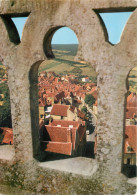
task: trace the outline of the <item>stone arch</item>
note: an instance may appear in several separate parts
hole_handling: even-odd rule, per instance
[[[133,65],[129,68],[128,73],[126,76],[126,85],[128,91],[129,89],[129,83],[128,79],[131,72],[136,66],[137,68],[137,65],[133,64],[135,65]]]
[[[14,118],[15,124],[16,157],[14,167],[12,163],[8,163],[9,167],[2,163],[1,173],[3,182],[8,181],[9,184],[19,184],[26,189],[36,190],[38,192],[52,193],[55,188],[57,193],[65,192],[76,193],[94,193],[98,194],[101,191],[115,194],[126,193],[135,193],[135,184],[132,188],[127,181],[127,179],[120,174],[122,130],[123,130],[123,114],[125,91],[125,76],[133,64],[137,61],[136,56],[136,33],[134,28],[136,24],[135,14],[131,17],[135,19],[129,21],[128,27],[124,33],[120,44],[112,48],[109,44],[105,42],[104,36],[98,18],[92,12],[93,9],[101,9],[105,8],[110,9],[118,8],[137,7],[137,2],[128,0],[122,1],[103,1],[99,0],[93,1],[89,1],[79,0],[75,1],[59,0],[55,1],[39,0],[35,1],[31,0],[26,3],[25,0],[14,4],[9,0],[6,1],[2,0],[0,3],[1,14],[20,13],[31,11],[30,18],[25,26],[22,43],[18,46],[16,52],[14,49],[14,44],[11,44],[8,37],[6,44],[4,43],[5,48],[0,51],[2,51],[1,58],[5,57],[3,65],[11,63],[13,68],[10,71],[10,88],[12,92],[12,114]],[[99,75],[98,77],[100,94],[99,101],[99,129],[100,133],[99,148],[99,153],[100,167],[97,172],[92,178],[78,177],[72,178],[71,174],[64,174],[54,171],[44,170],[44,167],[40,167],[39,163],[34,163],[32,156],[31,158],[32,153],[30,109],[30,100],[29,91],[30,87],[28,77],[32,64],[46,58],[43,49],[43,41],[45,34],[51,27],[65,25],[75,29],[81,39],[78,58],[89,62],[95,67]],[[3,37],[7,37],[7,33],[4,26],[4,31],[0,32],[2,36],[0,42],[3,43]],[[127,48],[131,37],[133,48]],[[65,185],[58,185],[60,180]],[[17,159],[22,162],[19,165]],[[10,52],[11,56],[7,56]],[[52,187],[48,188],[49,184]],[[80,179],[81,178],[81,186]]]
[[[32,65],[29,73],[30,89],[30,107],[31,119],[32,139],[33,151],[33,155],[35,158],[39,158],[38,156],[40,153],[40,147],[39,130],[39,119],[38,102],[38,69],[42,61],[38,61]]]
[[[41,153],[39,149],[40,149],[40,145],[39,132],[38,109],[38,86],[37,88],[38,80],[38,69],[40,65],[42,62],[42,60],[38,61],[32,65],[29,73],[30,89],[30,100],[31,118],[32,135],[33,151],[35,153],[33,153],[35,157],[39,152]],[[44,38],[43,44],[43,48],[48,59],[52,58],[54,54],[52,52],[51,41],[54,34],[58,29],[64,27],[62,26],[58,26],[50,29],[49,30],[46,34]],[[74,27],[73,25],[73,29],[75,29]],[[95,66],[94,69],[95,71]]]
[[[36,93],[35,79],[31,78],[36,76],[37,69],[40,61],[46,59],[43,47],[43,41],[48,40],[46,48],[48,44],[51,52],[51,47],[49,44],[51,43],[51,39],[56,29],[63,26],[67,26],[73,30],[76,34],[78,38],[79,42],[79,50],[76,59],[83,60],[89,63],[95,70],[97,65],[100,66],[100,62],[102,59],[102,54],[97,61],[96,52],[101,52],[101,50],[105,50],[106,53],[111,46],[106,42],[105,43],[104,33],[99,20],[97,16],[94,11],[90,10],[91,18],[87,17],[88,19],[85,21],[81,16],[76,22],[75,17],[78,17],[75,9],[72,11],[69,10],[69,13],[73,12],[68,19],[64,16],[64,12],[54,13],[51,18],[49,16],[46,12],[39,13],[39,11],[31,13],[25,25],[23,34],[22,41],[18,48],[18,53],[23,52],[23,56],[24,58],[29,56],[29,66],[28,68],[30,73],[29,77],[30,81],[30,97],[32,96],[32,92],[34,92],[34,102],[32,98],[30,98],[30,105],[32,114],[33,112],[32,105],[34,105],[37,96]],[[37,130],[38,126],[37,117],[36,122],[36,127],[37,127],[34,131],[33,137],[37,144],[33,146],[33,151],[35,157],[38,154],[39,148],[39,141],[37,136],[34,135]],[[57,13],[57,15],[61,14],[59,22],[55,17]],[[34,111],[37,116],[37,105]],[[34,114],[31,115],[31,122],[33,117],[35,118]],[[33,131],[35,125],[31,126]],[[81,11],[83,10],[83,7],[80,7]],[[48,20],[51,19],[50,25]],[[82,20],[82,25],[80,20],[80,19]],[[92,38],[92,33],[94,35]],[[30,59],[31,61],[33,63],[30,63]],[[65,19],[63,19],[66,18],[66,22]]]
[[[30,91],[30,108],[31,118],[32,138],[33,152],[33,156],[39,160],[41,160],[42,156],[42,153],[40,149],[40,145],[39,128],[39,123],[38,98],[38,69],[40,65],[44,60],[40,60],[38,61],[33,63],[33,65],[29,69],[29,73]],[[59,28],[64,27],[62,26],[55,26],[57,27],[53,27],[47,31],[43,40],[43,49],[45,53],[44,54],[47,58],[49,60],[54,57],[54,54],[52,52],[51,41],[54,34]]]
[[[70,27],[66,26],[57,26],[52,28],[46,33],[46,34],[44,38],[43,45],[44,52],[47,58],[50,59],[54,58],[55,57],[52,51],[52,49],[51,42],[53,37],[57,30],[58,31],[60,28],[67,27],[72,30]],[[75,33],[76,37],[77,37],[76,33],[73,31]]]
[[[123,159],[122,172],[128,177],[135,177],[136,175],[136,138],[137,112],[137,106],[136,102],[137,96],[137,87],[135,89],[135,86],[137,86],[137,81],[135,80],[134,81],[134,77],[136,79],[137,75],[136,68],[134,71],[133,69],[137,67],[135,64],[133,68],[130,68],[130,70],[128,73],[126,80],[127,94],[126,92],[125,101],[124,126],[124,134],[123,153]],[[132,81],[132,85],[130,84],[130,80]],[[132,70],[133,70],[132,75],[130,75]],[[129,77],[130,76],[132,77]]]
[[[27,44],[29,44],[30,48],[27,48],[28,52],[31,50],[31,54],[33,59],[36,59],[33,61],[37,61],[45,58],[44,50],[46,50],[46,46],[43,51],[43,40],[46,41],[47,39],[48,38],[44,35],[52,36],[50,38],[48,37],[49,42],[55,31],[56,30],[61,27],[66,26],[73,30],[77,36],[79,41],[79,48],[76,59],[80,59],[86,61],[91,62],[95,61],[95,54],[98,50],[99,49],[100,51],[106,49],[110,48],[111,46],[105,41],[104,32],[99,19],[95,13],[91,8],[90,12],[91,16],[90,18],[85,16],[84,19],[81,14],[81,16],[77,16],[77,13],[75,9],[70,10],[72,11],[68,10],[68,13],[61,12],[60,10],[52,14],[51,18],[50,19],[48,13],[44,12],[45,13],[39,13],[39,11],[35,12],[33,12],[30,14],[25,26],[24,29],[22,40],[22,45],[19,47],[23,47]],[[83,12],[84,8],[80,6],[81,12]],[[90,52],[89,58],[88,56],[86,47],[87,49],[88,47],[88,52]],[[59,14],[60,15],[59,20],[56,18]],[[76,17],[80,17],[79,18],[76,23]],[[94,34],[94,38],[92,38],[92,34]],[[47,43],[48,47],[50,47],[49,43]],[[51,20],[50,25],[49,23],[49,19]],[[71,16],[67,17],[69,13],[70,15]],[[89,11],[85,14],[89,14]]]

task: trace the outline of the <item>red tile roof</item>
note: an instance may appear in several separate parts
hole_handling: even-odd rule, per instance
[[[50,139],[51,140],[46,140],[46,141],[61,142],[67,142],[67,129],[69,128],[63,127],[52,126],[46,125],[45,127],[48,134],[48,136]]]
[[[65,95],[64,91],[61,92],[56,94],[55,99],[58,101],[63,98],[65,97]]]
[[[42,101],[39,103],[39,107],[45,107],[46,104]]]
[[[85,126],[85,122],[81,121],[67,121],[57,120],[53,120],[53,122],[48,125],[45,125],[45,140],[47,143],[48,144],[50,143],[50,146],[48,145],[47,148],[45,148],[46,151],[55,152],[56,150],[56,153],[62,153],[59,148],[54,149],[51,147],[56,145],[57,148],[59,146],[54,143],[70,143],[72,144],[72,148],[73,150],[77,149],[78,145],[79,142],[76,142],[76,137],[78,134],[78,138],[80,142],[83,140],[85,133],[86,129]],[[67,148],[65,153],[65,148],[63,154],[68,154],[68,151]],[[70,154],[68,155],[71,155],[71,151]],[[53,145],[52,144],[53,141]]]
[[[70,109],[69,109],[73,114],[75,110],[75,106],[70,106]]]
[[[53,115],[62,116],[67,117],[67,111],[69,107],[68,105],[64,105],[54,104],[53,106],[50,114]]]
[[[43,147],[45,150],[46,151],[50,152],[63,154],[67,155],[71,155],[72,151],[72,143],[68,142],[68,143],[57,142],[59,143],[56,142],[52,142],[48,141],[50,142],[44,141],[42,143]]]
[[[61,127],[70,127],[68,126],[73,125],[73,127],[78,128],[79,124],[79,122],[77,121],[71,121],[57,120],[53,120],[53,122],[48,125],[53,126],[61,125]]]
[[[96,100],[94,104],[94,106],[97,106],[98,105],[98,101]]]
[[[137,107],[137,94],[136,93],[132,93],[128,96],[127,101],[127,107]]]
[[[136,115],[137,117],[137,107],[127,107],[126,110],[126,119],[130,119],[135,117],[133,116]]]
[[[77,116],[82,119],[85,119],[85,114],[81,111],[78,109],[77,110]]]
[[[13,144],[13,129],[11,128],[6,128],[0,127],[0,132],[1,130],[2,134],[4,137],[1,144]]]
[[[93,87],[90,93],[93,97],[97,100],[98,95],[97,88],[98,87]]]

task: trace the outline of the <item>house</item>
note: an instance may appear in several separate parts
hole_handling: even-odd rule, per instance
[[[124,152],[124,164],[135,165],[137,165],[137,155],[136,157],[137,153],[137,125],[128,125],[130,126],[126,126],[125,133],[125,137]]]
[[[46,77],[47,76],[47,72],[45,71],[43,71],[39,73],[39,76],[42,77]]]
[[[45,125],[45,133],[43,134],[42,143],[41,141],[42,147],[42,149],[48,152],[50,152],[68,155],[75,155],[79,154],[79,155],[83,153],[85,149],[86,139],[86,133],[85,122],[83,121],[69,121],[57,120],[53,120],[49,125]]]
[[[13,143],[13,129],[12,128],[0,127],[0,144],[1,144],[4,145],[2,144],[12,145]]]
[[[91,91],[88,93],[91,94],[97,101],[98,95],[98,93],[96,85],[95,87],[93,87]]]
[[[137,125],[137,95],[136,93],[132,93],[127,97],[127,101],[126,114],[126,125]]]
[[[88,77],[84,77],[83,79],[82,77],[82,82],[89,82],[89,78]]]
[[[85,120],[86,118],[84,113],[79,110],[79,109],[75,107],[70,105],[66,105],[54,104],[52,108],[51,113],[50,113],[52,118],[54,119],[52,120],[63,120],[72,121]]]
[[[47,73],[47,77],[55,77],[56,76],[55,72],[51,71],[50,71],[48,72]]]
[[[46,104],[44,103],[45,102],[40,99],[39,102],[39,118],[44,118],[45,112],[45,108]]]
[[[97,99],[93,105],[93,112],[96,116],[98,112],[97,107],[97,102],[98,104]]]

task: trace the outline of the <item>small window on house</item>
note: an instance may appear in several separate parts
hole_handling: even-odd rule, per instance
[[[131,162],[130,158],[127,158],[127,164],[130,165],[130,160]]]

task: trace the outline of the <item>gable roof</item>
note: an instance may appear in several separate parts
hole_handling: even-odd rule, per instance
[[[137,107],[137,94],[135,93],[131,93],[127,98],[127,107]]]
[[[126,110],[126,119],[130,119],[135,117],[133,116],[136,115],[137,117],[137,107],[127,107]]]
[[[67,117],[67,111],[69,107],[68,105],[64,105],[54,104],[53,106],[50,114],[53,115],[62,116]]]
[[[12,128],[0,127],[1,134],[3,135],[3,138],[1,143],[4,144],[13,144],[13,129]]]
[[[91,91],[90,92],[90,93],[97,101],[98,96],[97,87],[93,87]]]
[[[85,114],[81,111],[78,109],[77,110],[77,116],[82,119],[85,119]]]
[[[70,125],[73,125],[73,127],[78,128],[79,124],[79,122],[77,121],[72,121],[58,120],[53,120],[52,123],[48,124],[51,126],[54,126],[61,125],[61,127],[70,127]]]

